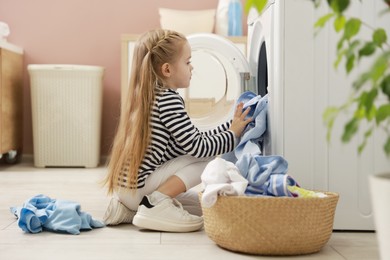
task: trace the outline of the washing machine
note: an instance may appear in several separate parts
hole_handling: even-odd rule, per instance
[[[339,193],[341,198],[336,211],[334,228],[344,230],[373,230],[373,225],[368,190],[364,181],[364,175],[354,175],[355,166],[366,162],[353,155],[353,148],[348,150],[326,143],[326,132],[322,119],[322,113],[333,101],[333,93],[338,97],[339,90],[333,92],[332,87],[343,83],[342,79],[335,81],[335,76],[326,68],[331,68],[332,54],[324,51],[335,45],[332,39],[315,38],[313,28],[314,21],[323,14],[315,9],[310,1],[299,1],[269,0],[261,15],[252,9],[248,16],[248,24],[247,45],[244,53],[236,48],[234,43],[217,35],[203,34],[189,35],[188,39],[192,48],[192,61],[194,68],[191,86],[182,93],[186,100],[186,105],[195,124],[202,129],[209,129],[231,118],[234,108],[234,102],[243,92],[248,90],[260,95],[268,95],[267,143],[263,147],[263,155],[282,155],[289,163],[289,173],[302,187],[315,190],[327,190]],[[367,165],[376,165],[369,159]],[[349,180],[360,179],[354,182]]]
[[[281,150],[278,146],[278,131],[282,131],[283,127],[280,127],[280,112],[282,96],[279,90],[274,88],[275,84],[273,69],[275,65],[273,61],[273,25],[274,1],[270,1],[261,16],[253,10],[248,19],[248,35],[245,48],[240,48],[235,42],[215,34],[194,34],[187,37],[192,49],[192,56],[191,61],[194,67],[190,88],[178,90],[185,100],[186,108],[194,124],[201,130],[207,130],[231,119],[234,111],[237,98],[245,91],[250,91],[262,96],[269,94],[270,111],[269,124],[267,131],[268,141],[263,148],[263,154],[281,154]]]

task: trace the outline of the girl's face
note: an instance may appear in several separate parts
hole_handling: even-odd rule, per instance
[[[193,68],[191,64],[191,48],[188,42],[185,42],[182,46],[181,50],[177,58],[174,63],[170,64],[170,75],[167,81],[167,85],[171,88],[176,89],[181,88],[185,88],[189,87]]]

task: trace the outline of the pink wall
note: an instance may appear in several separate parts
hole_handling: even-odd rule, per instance
[[[24,154],[32,154],[33,149],[32,136],[31,107],[29,79],[26,68],[28,64],[79,64],[105,66],[103,110],[102,141],[102,155],[108,154],[116,126],[119,113],[120,89],[120,38],[123,33],[140,33],[159,26],[158,8],[162,7],[178,9],[201,9],[216,8],[218,0],[187,0],[183,1],[171,0],[115,0],[111,1],[105,0],[98,1],[94,0],[68,0],[64,1],[42,0],[0,0],[0,20],[9,24],[11,31],[8,41],[21,47],[25,50],[24,62],[25,66],[24,79]]]

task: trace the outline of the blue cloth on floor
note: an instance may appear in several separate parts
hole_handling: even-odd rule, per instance
[[[284,196],[293,196],[287,188],[288,185],[297,185],[293,178],[287,175],[288,165],[287,161],[282,156],[266,156],[262,155],[261,148],[267,128],[268,100],[268,94],[263,97],[252,92],[247,91],[243,93],[237,100],[237,104],[243,101],[244,105],[243,110],[250,106],[251,110],[248,116],[254,119],[247,125],[235,149],[231,152],[223,155],[222,158],[228,161],[235,163],[240,172],[248,181],[248,186],[245,192],[248,195],[261,195]]]
[[[40,232],[44,229],[55,232],[63,233],[78,234],[83,230],[90,230],[93,228],[98,228],[106,226],[103,222],[93,219],[91,215],[81,211],[81,207],[79,203],[71,201],[51,199],[50,197],[40,194],[29,199],[24,203],[22,207],[11,207],[10,210],[18,219],[18,225],[24,232],[36,233]]]

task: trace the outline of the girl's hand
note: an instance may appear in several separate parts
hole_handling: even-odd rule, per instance
[[[233,131],[236,137],[240,137],[246,126],[246,125],[252,121],[252,118],[246,118],[250,110],[250,107],[249,107],[243,112],[242,113],[243,105],[244,105],[242,102],[237,105],[232,123],[230,127],[230,130]]]

